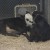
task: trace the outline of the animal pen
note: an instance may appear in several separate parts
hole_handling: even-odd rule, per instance
[[[0,30],[4,30],[2,28],[6,29],[5,28],[5,22],[4,24],[5,21],[4,20],[8,18],[13,18],[20,17],[20,15],[18,15],[22,12],[22,15],[24,10],[22,11],[22,10],[21,7],[22,8],[26,9],[30,12],[32,13],[35,9],[36,10],[41,11],[47,20],[50,25],[50,0],[0,0]],[[19,10],[21,9],[21,11]],[[25,13],[25,12],[24,11],[24,13]]]

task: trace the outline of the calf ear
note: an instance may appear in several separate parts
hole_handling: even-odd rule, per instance
[[[32,14],[32,16],[36,16],[38,13],[38,15],[42,15],[43,13],[39,11],[34,11]]]
[[[32,14],[32,16],[36,16],[36,15],[38,12],[39,11],[34,11]]]

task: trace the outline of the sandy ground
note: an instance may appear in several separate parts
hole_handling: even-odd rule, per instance
[[[22,35],[19,37],[9,36],[5,36],[1,34],[0,35],[0,50],[50,50],[50,40],[45,42],[28,42],[27,38]],[[10,28],[9,31],[11,32],[13,31],[10,31]]]

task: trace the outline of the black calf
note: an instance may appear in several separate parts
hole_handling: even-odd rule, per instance
[[[6,19],[6,24],[12,29],[13,29],[17,30],[17,34],[19,34],[19,35],[26,31],[26,25],[23,17],[18,17],[16,18],[12,18]]]
[[[36,24],[32,26],[34,27],[31,29],[31,33],[29,39],[29,41],[34,41],[32,40],[39,41],[45,41],[49,39],[50,39],[50,27],[48,23],[46,22],[45,18],[41,16],[40,12],[36,11],[33,13],[33,17],[35,18],[33,18]]]

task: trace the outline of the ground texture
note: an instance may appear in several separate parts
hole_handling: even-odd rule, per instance
[[[0,50],[50,50],[50,40],[49,40],[45,42],[28,42],[27,38],[22,35],[20,37],[12,36],[7,36],[0,34]],[[9,29],[6,31],[10,32],[8,31],[13,32],[9,30],[11,29]]]

